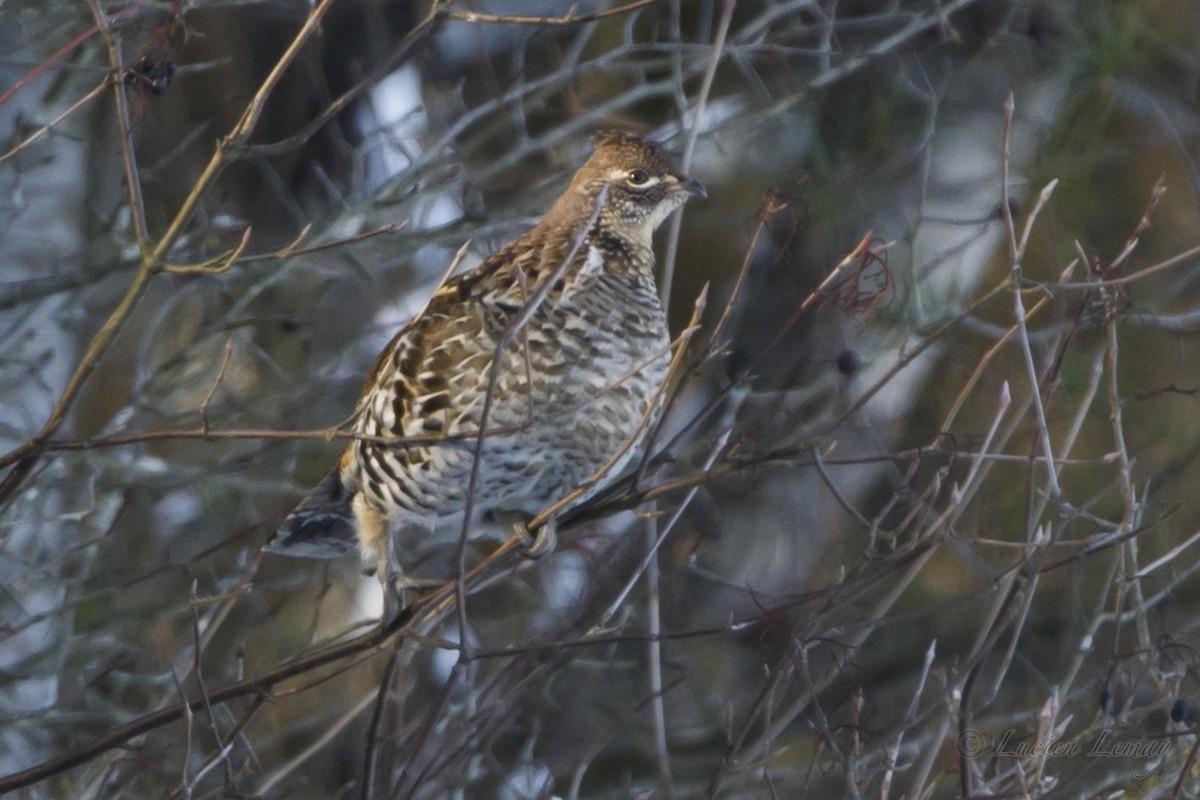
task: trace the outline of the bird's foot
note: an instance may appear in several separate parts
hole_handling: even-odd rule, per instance
[[[441,587],[445,581],[434,578],[423,578],[399,573],[392,575],[391,584],[395,592],[402,592],[413,591],[418,593],[435,588]]]
[[[423,578],[405,574],[399,569],[388,570],[388,578],[380,581],[383,586],[384,598],[383,622],[385,626],[408,608],[410,600],[416,600],[426,592],[442,586],[444,581],[432,578]]]
[[[524,523],[516,523],[513,528],[523,541],[522,554],[532,560],[538,560],[555,549],[557,540],[557,524],[555,518],[551,517],[546,523],[539,527],[535,533],[531,535]]]

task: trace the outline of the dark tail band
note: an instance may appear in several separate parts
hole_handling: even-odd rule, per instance
[[[264,546],[264,551],[292,556],[319,558],[334,558],[356,548],[356,525],[351,506],[353,492],[341,480],[339,467],[335,465],[305,499],[291,512]]]

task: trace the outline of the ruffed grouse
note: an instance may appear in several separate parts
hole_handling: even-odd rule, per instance
[[[640,443],[656,418],[670,356],[668,329],[653,276],[652,232],[691,195],[705,196],[704,186],[676,171],[660,148],[629,134],[607,133],[595,137],[595,150],[541,223],[472,270],[454,278],[436,292],[423,314],[403,328],[380,355],[367,379],[353,419],[356,438],[322,481],[281,524],[266,549],[296,555],[327,557],[343,553],[357,542],[365,564],[391,579],[399,576],[390,522],[434,532],[462,519],[493,362],[502,339],[508,338],[497,370],[472,505],[479,514],[527,520],[581,485],[589,486],[579,501],[615,477],[641,453]],[[554,547],[553,520],[527,546],[532,556]],[[380,439],[422,437],[424,444],[384,443]]]

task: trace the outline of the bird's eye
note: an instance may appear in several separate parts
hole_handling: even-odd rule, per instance
[[[633,187],[641,187],[646,185],[649,183],[650,179],[647,173],[644,170],[638,169],[630,171],[627,177],[628,184]]]

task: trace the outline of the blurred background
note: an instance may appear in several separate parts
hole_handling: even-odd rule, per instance
[[[1195,796],[1199,683],[1197,643],[1200,446],[1200,6],[1189,0],[721,0],[185,1],[8,0],[0,5],[0,786],[17,797],[612,798]],[[263,556],[258,548],[345,446],[336,436],[378,351],[423,304],[464,242],[464,269],[533,225],[589,151],[589,135],[612,128],[657,139],[710,191],[657,237],[674,335],[706,299],[650,463],[565,522],[557,551],[539,562],[487,561],[469,599],[465,632],[453,607],[425,607],[390,635],[379,634],[380,588],[356,563]],[[496,543],[479,542],[469,556],[482,564]],[[414,567],[447,552],[402,555]]]

